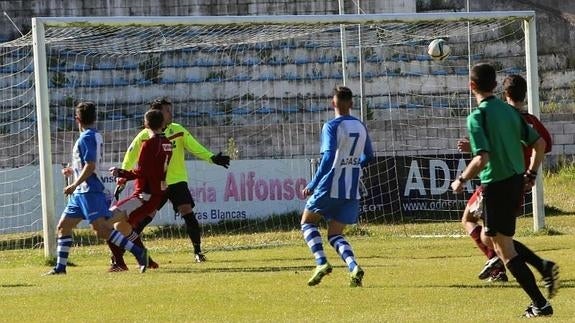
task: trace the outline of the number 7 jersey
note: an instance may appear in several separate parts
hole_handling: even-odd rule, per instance
[[[308,188],[315,191],[315,194],[323,195],[326,194],[333,198],[346,199],[360,199],[359,188],[359,183],[362,173],[361,168],[367,165],[368,161],[373,158],[373,151],[371,142],[365,125],[359,120],[352,116],[347,115],[338,117],[325,123],[322,129],[320,154],[322,154],[322,159],[313,180],[308,184]]]

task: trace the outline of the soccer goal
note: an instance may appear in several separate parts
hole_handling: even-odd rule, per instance
[[[105,137],[105,161],[118,166],[131,140],[141,128],[149,102],[160,95],[173,100],[174,121],[183,125],[209,150],[230,154],[234,160],[229,170],[189,158],[189,187],[196,201],[195,210],[206,234],[292,229],[298,227],[298,215],[306,202],[300,191],[310,178],[319,150],[319,136],[323,122],[333,117],[330,94],[335,85],[346,84],[356,93],[354,114],[368,124],[378,159],[364,171],[361,223],[395,223],[420,219],[439,221],[457,221],[475,183],[470,182],[464,195],[453,195],[448,186],[463,168],[469,156],[456,152],[456,140],[465,135],[465,118],[475,105],[467,88],[469,67],[480,60],[494,63],[501,79],[507,74],[523,74],[529,82],[529,110],[538,116],[538,91],[534,12],[492,12],[299,16],[201,17],[93,17],[33,18],[31,35],[0,45],[1,145],[0,241],[2,248],[44,246],[48,256],[54,251],[55,224],[65,202],[60,166],[68,162],[77,132],[73,119],[75,103],[85,99],[96,103],[99,110],[98,127]],[[429,42],[440,37],[451,47],[451,55],[442,61],[432,61],[425,51]],[[526,213],[534,212],[534,230],[544,226],[541,183],[535,189],[534,199],[526,205]],[[167,205],[151,224],[169,228],[181,224]],[[102,179],[112,192],[113,178],[101,172]]]

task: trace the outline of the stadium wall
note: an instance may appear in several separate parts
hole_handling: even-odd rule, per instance
[[[285,15],[338,14],[339,9],[338,1],[310,0],[277,1],[269,0],[193,0],[189,1],[179,0],[152,0],[148,1],[136,0],[73,0],[68,1],[56,0],[0,0],[0,8],[9,14],[24,33],[31,29],[30,18],[44,16],[50,17],[65,16],[202,16],[245,15]],[[392,0],[380,1],[370,0],[361,2],[362,10],[367,13],[416,12],[416,0]],[[0,32],[0,38],[12,39],[20,35],[14,28],[3,28]],[[344,1],[345,6],[344,11],[348,13],[358,13],[353,1]]]

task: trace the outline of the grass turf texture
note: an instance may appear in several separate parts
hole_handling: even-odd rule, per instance
[[[326,248],[328,257],[335,266],[334,271],[315,287],[305,286],[314,265],[309,250],[299,238],[299,231],[241,237],[252,242],[282,240],[284,245],[267,248],[236,250],[217,249],[208,253],[209,263],[193,264],[186,240],[150,241],[149,247],[162,268],[138,274],[134,259],[128,258],[131,269],[124,273],[106,273],[108,252],[102,245],[74,248],[70,257],[78,266],[68,268],[68,276],[40,277],[49,268],[44,265],[41,250],[13,250],[0,252],[0,296],[2,300],[2,321],[80,321],[84,322],[127,321],[322,321],[328,318],[332,321],[424,321],[481,322],[500,320],[511,321],[519,317],[529,301],[514,280],[506,284],[493,284],[478,280],[476,276],[485,260],[468,237],[413,238],[397,233],[404,230],[411,231],[411,226],[402,229],[392,226],[375,226],[367,228],[368,234],[349,238],[366,273],[363,288],[349,289],[347,269],[331,248]],[[549,216],[547,223],[553,232],[562,233],[554,236],[530,234],[531,218],[519,220],[519,239],[543,256],[555,260],[561,266],[562,288],[553,302],[555,309],[554,321],[571,321],[575,314],[575,263],[572,259],[575,246],[575,216]],[[426,232],[462,233],[457,223],[440,223],[413,225]],[[229,239],[223,236],[218,244],[215,237],[205,245],[216,245]]]
[[[349,237],[359,262],[366,272],[363,288],[350,288],[347,269],[329,245],[324,245],[328,258],[335,268],[318,286],[309,287],[305,285],[314,267],[312,257],[298,230],[227,236],[211,236],[204,240],[210,262],[194,264],[187,239],[155,239],[147,243],[153,256],[162,267],[139,275],[133,257],[127,257],[131,270],[123,273],[106,273],[108,254],[104,244],[72,248],[71,259],[77,266],[68,268],[68,275],[44,277],[40,275],[48,270],[41,250],[8,250],[0,252],[0,322],[100,322],[141,321],[157,322],[230,321],[236,322],[277,321],[402,322],[459,322],[524,321],[519,317],[530,301],[512,277],[511,282],[492,284],[476,279],[485,259],[456,222],[436,223],[362,226],[349,231]],[[546,219],[546,229],[532,234],[532,218],[519,218],[516,238],[544,257],[556,261],[561,267],[562,288],[552,303],[555,310],[553,322],[571,322],[575,316],[575,223],[573,169],[568,167],[555,174],[548,174],[545,179],[546,203],[554,215]],[[430,238],[420,237],[425,235],[438,235]]]

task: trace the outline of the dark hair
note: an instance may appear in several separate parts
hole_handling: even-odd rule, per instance
[[[348,87],[342,86],[336,86],[333,91],[333,96],[335,96],[338,100],[345,101],[351,101],[353,97],[353,93],[352,92]]]
[[[87,125],[93,124],[96,120],[97,115],[96,111],[96,107],[94,103],[92,102],[79,102],[76,106],[76,108],[75,108],[77,116],[79,120],[82,124]]]
[[[150,129],[154,130],[161,129],[163,125],[164,120],[162,112],[159,110],[154,109],[150,109],[145,113],[144,117],[147,124]]]
[[[172,105],[172,103],[170,99],[166,97],[161,97],[154,99],[150,104],[150,109],[158,110],[162,110],[164,105]]]
[[[517,102],[521,102],[525,100],[527,89],[527,82],[522,76],[518,75],[509,75],[504,79],[503,84],[504,91],[508,97],[510,97],[513,101]]]
[[[496,73],[495,68],[491,65],[487,63],[480,63],[473,66],[470,74],[470,78],[477,86],[477,90],[483,92],[492,92],[497,85],[496,80]]]

